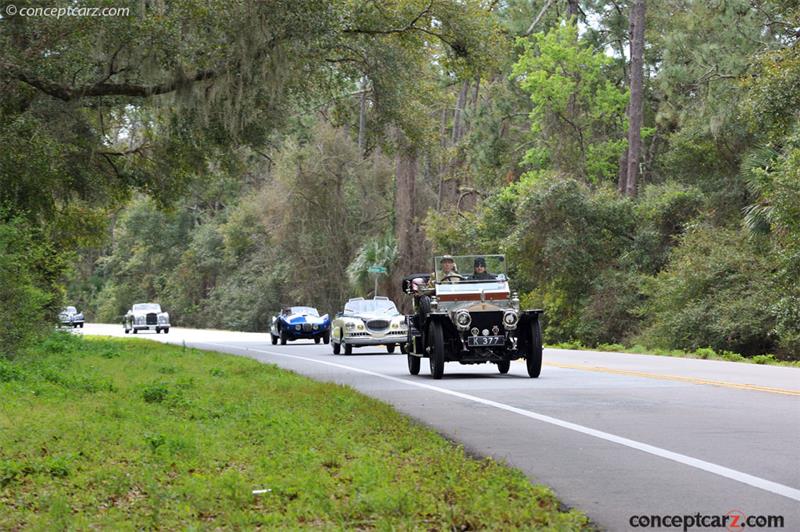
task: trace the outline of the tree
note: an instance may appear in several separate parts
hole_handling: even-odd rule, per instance
[[[527,162],[535,169],[551,167],[560,172],[578,177],[588,182],[599,183],[615,174],[616,165],[624,145],[621,135],[627,94],[604,76],[604,69],[612,60],[603,54],[594,52],[588,45],[577,38],[577,29],[574,23],[566,23],[545,33],[535,34],[532,39],[523,39],[519,41],[525,50],[513,67],[513,74],[524,91],[529,93],[534,107],[530,115],[532,135],[534,147],[527,151]]]
[[[627,164],[625,175],[625,195],[636,196],[642,145],[641,133],[643,118],[644,37],[645,27],[645,0],[634,0],[631,10],[630,21],[631,31],[630,54],[631,58],[630,73],[630,100],[628,104],[628,131]]]

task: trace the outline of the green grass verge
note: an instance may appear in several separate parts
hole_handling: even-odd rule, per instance
[[[593,347],[586,346],[577,342],[564,342],[553,344],[549,344],[545,347],[559,349],[582,350],[654,355],[686,358],[716,360],[747,363],[761,365],[771,365],[791,367],[800,367],[800,361],[790,361],[777,359],[774,355],[768,354],[748,357],[729,351],[717,352],[710,348],[700,348],[691,352],[687,351],[650,348],[637,344],[630,347],[620,344],[603,344]]]
[[[493,461],[469,458],[463,449],[393,410],[390,406],[364,396],[347,387],[318,382],[252,360],[140,340],[86,339],[58,333],[29,355],[13,361],[0,360],[0,529],[106,528],[111,529],[303,528],[432,529],[583,529],[590,525],[579,511],[565,511],[548,488],[533,484],[520,472]],[[272,490],[260,495],[251,493],[258,488]]]

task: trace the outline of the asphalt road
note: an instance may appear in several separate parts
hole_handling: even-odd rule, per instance
[[[333,355],[329,346],[304,341],[273,347],[266,334],[172,328],[170,334],[139,333],[138,337],[246,356],[304,374],[315,379],[342,383],[386,402],[482,456],[492,456],[521,470],[533,480],[550,486],[565,504],[584,510],[599,527],[611,530],[636,529],[631,523],[632,516],[734,515],[740,524],[743,516],[783,516],[785,530],[800,530],[800,369],[654,356],[545,349],[541,378],[528,379],[523,362],[513,363],[508,375],[499,375],[494,365],[464,366],[446,363],[444,379],[435,382],[429,375],[426,359],[419,377],[409,376],[404,355],[388,355],[383,349],[357,348],[352,356]],[[83,334],[124,336],[120,325],[87,324]]]

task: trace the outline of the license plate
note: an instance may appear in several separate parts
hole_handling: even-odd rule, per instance
[[[475,346],[500,346],[504,345],[505,341],[505,336],[468,336],[468,345],[472,347]]]

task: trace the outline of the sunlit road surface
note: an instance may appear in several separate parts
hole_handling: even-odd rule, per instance
[[[631,523],[643,523],[637,516],[731,516],[729,524],[748,516],[783,516],[785,530],[800,530],[800,369],[726,362],[625,354],[545,349],[545,363],[540,379],[528,379],[524,363],[513,363],[509,375],[499,375],[494,365],[465,366],[447,362],[443,379],[435,382],[428,373],[427,359],[419,376],[408,375],[405,355],[387,354],[383,348],[357,348],[351,356],[333,355],[330,346],[306,341],[272,346],[268,334],[172,328],[169,334],[139,333],[135,337],[246,356],[318,379],[345,384],[388,403],[464,446],[471,452],[501,460],[523,471],[531,480],[551,486],[563,502],[586,512],[599,527],[611,530],[634,529]],[[121,325],[88,324],[79,334],[124,336]]]

